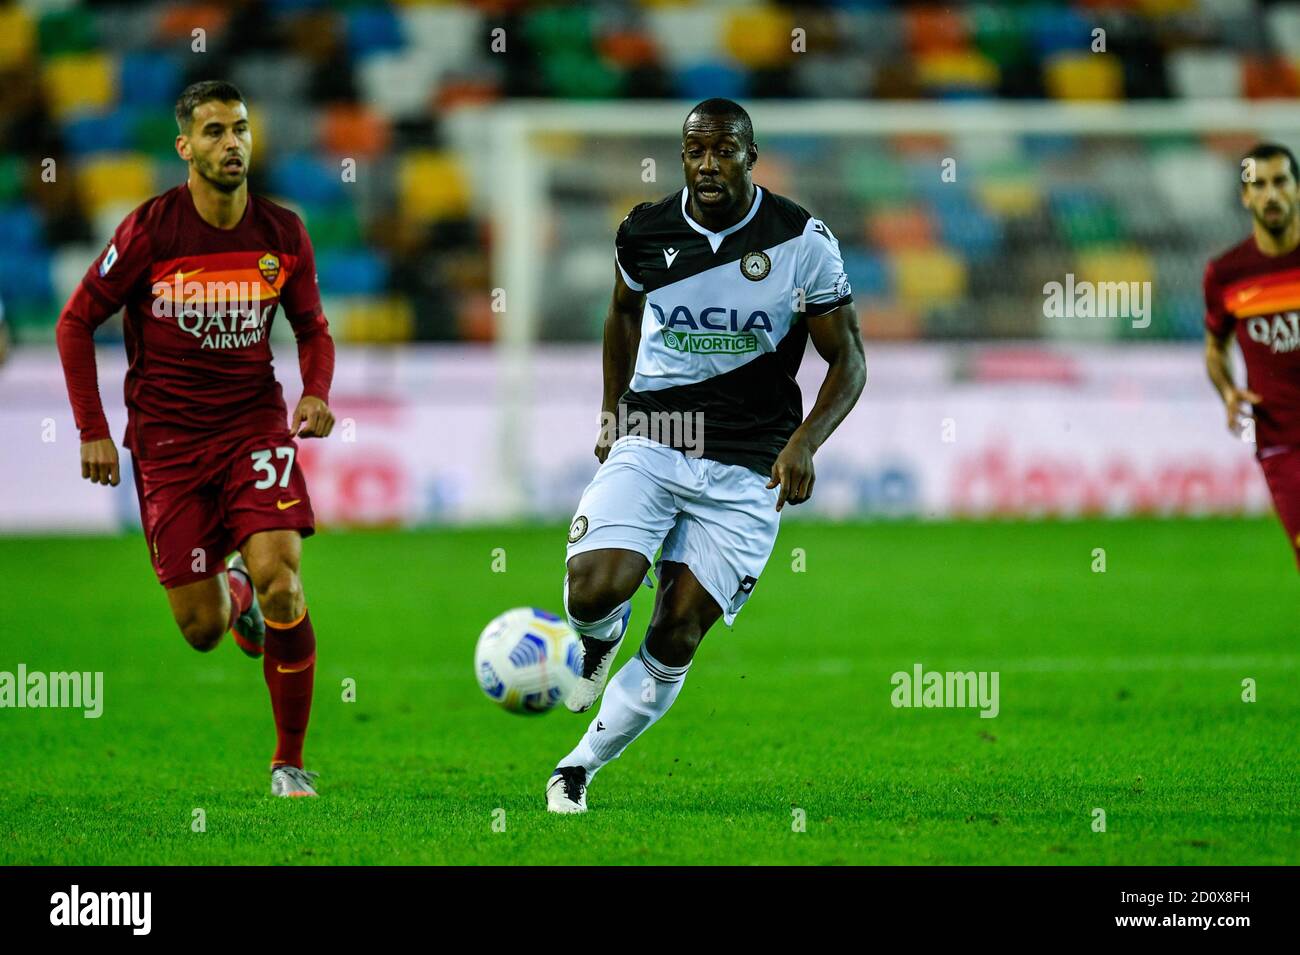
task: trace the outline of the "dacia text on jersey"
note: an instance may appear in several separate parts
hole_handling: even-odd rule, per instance
[[[662,328],[664,344],[671,349],[685,353],[707,354],[712,353],[738,354],[757,351],[758,341],[752,330],[772,331],[772,322],[766,312],[754,310],[742,324],[739,312],[735,308],[709,307],[701,310],[698,320],[686,305],[678,305],[665,317],[665,309],[652,302],[650,306]],[[699,333],[700,328],[709,329],[704,333]],[[689,328],[692,332],[679,331]]]

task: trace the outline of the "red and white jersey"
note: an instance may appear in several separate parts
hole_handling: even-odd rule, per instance
[[[1203,277],[1206,308],[1205,325],[1210,332],[1220,337],[1234,331],[1245,361],[1249,388],[1260,395],[1263,401],[1254,408],[1257,454],[1285,447],[1300,447],[1300,248],[1278,257],[1262,254],[1252,236],[1208,263]]]

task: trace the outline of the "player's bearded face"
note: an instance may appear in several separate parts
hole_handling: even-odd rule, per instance
[[[682,158],[686,183],[697,208],[721,211],[748,198],[752,160],[757,155],[753,145],[744,142],[729,124],[708,117],[692,118],[688,122],[684,131]]]
[[[1289,228],[1296,214],[1297,203],[1300,199],[1300,189],[1285,156],[1256,161],[1254,181],[1246,184],[1243,199],[1257,222],[1272,234],[1279,235]]]
[[[222,191],[233,192],[245,182],[250,168],[252,140],[246,109],[243,103],[221,103],[216,101],[202,104],[194,110],[194,116],[188,140],[191,152],[190,159],[199,175]]]

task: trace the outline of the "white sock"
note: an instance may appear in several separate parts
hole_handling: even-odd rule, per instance
[[[619,756],[629,744],[668,711],[680,691],[690,665],[675,667],[662,664],[652,656],[643,643],[637,655],[628,661],[610,680],[604,692],[598,713],[573,751],[560,761],[559,766],[584,766],[589,779],[603,766]]]
[[[566,574],[564,585],[564,604],[568,623],[573,630],[580,635],[608,642],[618,639],[622,634],[622,617],[630,601],[624,601],[603,618],[593,622],[578,621],[568,610],[568,578]]]

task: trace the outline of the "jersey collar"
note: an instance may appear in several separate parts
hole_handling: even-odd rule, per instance
[[[687,210],[689,194],[689,188],[684,186],[681,195],[681,212],[687,224],[695,231],[706,237],[710,244],[712,251],[716,253],[722,241],[729,235],[739,230],[749,223],[757,213],[763,197],[763,189],[755,184],[755,196],[749,211],[741,220],[729,227],[719,232],[712,232],[691,218]]]

